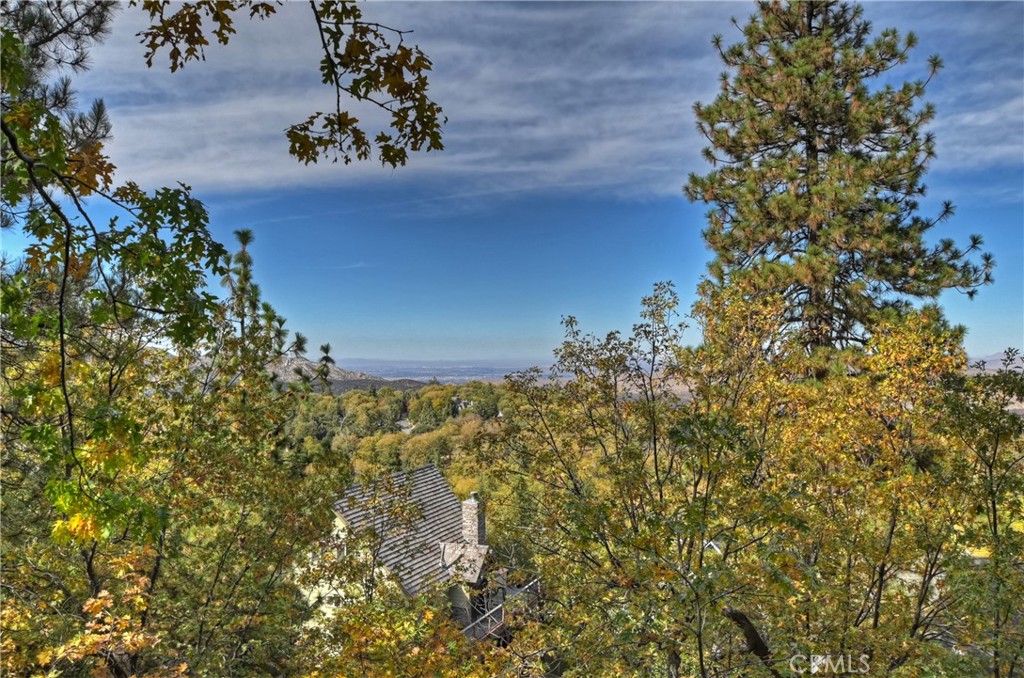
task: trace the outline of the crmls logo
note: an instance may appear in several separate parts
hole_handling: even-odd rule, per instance
[[[797,654],[790,658],[789,667],[796,674],[867,674],[870,669],[869,658],[866,654],[855,658],[851,655],[809,655]]]

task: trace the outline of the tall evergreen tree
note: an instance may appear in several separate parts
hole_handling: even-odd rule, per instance
[[[925,234],[954,213],[949,202],[934,219],[919,215],[918,200],[926,193],[922,178],[936,151],[933,134],[924,130],[934,116],[934,108],[921,102],[927,83],[942,66],[938,57],[931,57],[929,79],[891,85],[884,74],[906,62],[917,38],[887,28],[874,38],[860,7],[834,2],[763,2],[743,30],[743,42],[724,48],[720,34],[712,40],[728,70],[721,75],[721,94],[709,105],[695,104],[698,128],[710,144],[703,153],[714,169],[704,176],[691,175],[684,189],[690,199],[711,204],[704,236],[716,256],[710,267],[712,284],[743,283],[752,293],[775,292],[785,297],[787,320],[800,330],[805,347],[864,343],[871,320],[881,313],[903,312],[914,299],[933,298],[945,289],[956,288],[972,296],[980,285],[991,282],[992,256],[976,255],[982,239],[973,235],[965,248],[947,238],[931,244]]]

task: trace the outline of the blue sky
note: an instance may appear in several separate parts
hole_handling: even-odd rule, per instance
[[[329,340],[337,357],[544,361],[561,339],[560,317],[575,314],[587,331],[629,330],[641,299],[657,280],[674,280],[686,308],[710,256],[699,240],[705,206],[688,204],[680,189],[690,172],[705,172],[691,106],[713,99],[721,66],[709,44],[713,32],[738,40],[730,16],[743,23],[754,7],[745,3],[651,2],[369,2],[365,17],[416,31],[411,37],[435,62],[431,91],[448,116],[444,152],[413,157],[407,167],[388,171],[372,164],[302,166],[289,157],[282,129],[315,111],[330,109],[332,94],[319,83],[314,26],[307,3],[288,3],[267,23],[240,23],[229,47],[208,49],[206,63],[191,64],[179,73],[146,69],[134,33],[145,24],[137,8],[122,11],[107,42],[94,50],[91,70],[75,78],[82,96],[105,98],[115,127],[109,151],[122,179],[131,178],[150,188],[185,181],[209,207],[214,233],[227,243],[234,228],[253,228],[257,277],[267,298],[314,346]],[[890,26],[916,32],[921,41],[908,64],[894,73],[901,80],[925,76],[927,55],[939,53],[947,66],[929,87],[927,99],[935,104],[938,157],[929,171],[923,213],[935,213],[944,198],[955,202],[958,214],[934,233],[964,241],[969,233],[981,233],[997,260],[996,282],[971,303],[953,291],[940,299],[952,320],[968,327],[967,351],[978,357],[1024,342],[1024,3],[871,2],[864,9],[877,30]]]

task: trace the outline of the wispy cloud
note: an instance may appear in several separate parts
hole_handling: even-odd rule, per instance
[[[362,269],[369,267],[370,265],[365,262],[358,262],[349,264],[324,267],[328,270],[342,271]]]
[[[247,191],[274,188],[433,182],[444,195],[556,191],[595,192],[630,197],[677,195],[689,172],[706,170],[692,116],[693,103],[713,98],[721,66],[708,43],[713,32],[723,32],[727,42],[740,38],[728,19],[735,14],[742,22],[753,8],[738,3],[481,3],[375,3],[365,11],[388,23],[416,29],[413,37],[436,62],[431,88],[449,116],[444,153],[416,157],[397,173],[366,163],[345,167],[329,164],[302,167],[288,156],[283,129],[314,111],[329,109],[333,101],[315,73],[319,57],[307,6],[285,3],[278,17],[263,23],[243,22],[228,48],[210,47],[207,63],[191,64],[182,73],[147,72],[133,34],[144,25],[138,9],[126,9],[119,18],[112,38],[94,53],[94,68],[80,79],[83,91],[109,99],[116,128],[111,150],[122,175],[152,186],[184,181],[207,191]],[[917,29],[922,39],[918,67],[933,46],[950,46],[949,67],[933,87],[940,113],[934,125],[940,148],[934,171],[949,172],[1024,164],[1024,95],[1020,24],[993,24],[991,15],[1021,13],[993,3],[966,11],[959,5],[932,4],[927,11],[901,4],[869,3],[867,10],[879,28],[890,25]],[[989,45],[968,54],[963,43]]]

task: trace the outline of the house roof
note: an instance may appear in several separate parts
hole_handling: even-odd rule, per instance
[[[397,473],[369,484],[352,486],[334,505],[334,510],[352,531],[372,530],[380,540],[377,555],[382,565],[395,575],[406,595],[414,595],[430,585],[447,580],[453,573],[442,565],[441,543],[462,542],[462,511],[459,501],[435,466],[427,465],[411,471]]]
[[[459,579],[472,584],[479,583],[483,574],[486,558],[490,548],[486,545],[478,545],[462,543],[446,543],[441,543],[441,559],[447,572],[451,575],[457,575]]]

